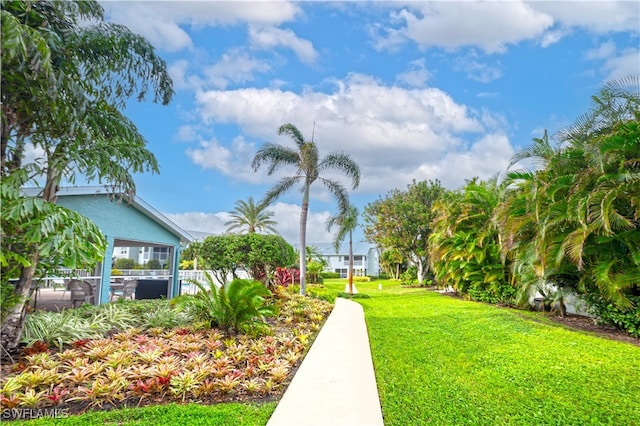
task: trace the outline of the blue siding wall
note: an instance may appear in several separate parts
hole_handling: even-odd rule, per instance
[[[143,213],[131,204],[126,202],[113,200],[106,194],[93,194],[91,195],[60,195],[57,202],[60,205],[80,213],[93,221],[101,230],[107,238],[108,245],[103,264],[101,285],[97,291],[97,303],[104,303],[109,302],[111,269],[112,265],[111,258],[113,251],[115,240],[122,239],[142,242],[146,245],[161,245],[172,246],[174,251],[173,272],[173,282],[168,285],[168,298],[178,294],[179,288],[178,273],[177,275],[180,250],[180,237],[176,235]]]
[[[119,239],[135,240],[166,245],[180,246],[180,238],[169,231],[126,202],[111,201],[107,195],[100,194],[98,195],[80,195],[60,196],[57,203],[63,206],[78,212],[91,219],[102,231],[105,235]]]

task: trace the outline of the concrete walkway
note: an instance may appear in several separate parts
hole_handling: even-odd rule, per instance
[[[359,426],[383,426],[383,420],[370,350],[367,330],[361,305],[349,300],[337,298],[335,306],[266,426],[299,426],[312,425],[331,426],[336,425]]]

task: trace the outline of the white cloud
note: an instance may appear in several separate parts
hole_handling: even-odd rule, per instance
[[[496,66],[492,66],[485,63],[482,63],[477,60],[478,55],[473,51],[463,57],[457,58],[454,64],[454,70],[458,71],[462,71],[466,73],[467,78],[483,83],[488,83],[498,79],[502,76],[502,72],[500,68]]]
[[[624,51],[618,52],[614,42],[610,40],[594,48],[586,51],[585,55],[585,59],[595,61],[600,61],[603,74],[605,74],[605,81],[616,79],[632,75],[636,75],[640,74],[640,49],[634,48],[625,49]]]
[[[162,213],[166,217],[181,228],[187,231],[196,231],[214,234],[221,234],[225,232],[226,228],[223,224],[229,220],[229,215],[224,212],[214,213],[194,212],[176,213]]]
[[[205,83],[199,76],[187,74],[191,64],[186,60],[178,60],[168,66],[168,71],[173,81],[173,88],[176,90],[186,89],[200,87]]]
[[[253,80],[256,73],[263,73],[268,72],[271,68],[267,62],[251,57],[248,53],[237,48],[223,54],[219,61],[204,71],[210,83],[215,87],[225,89],[229,83],[245,83]]]
[[[596,33],[603,34],[611,32],[620,32],[624,31],[639,32],[640,10],[636,1],[537,1],[528,3],[532,8],[540,12],[552,16],[558,25],[566,29],[577,27]]]
[[[603,43],[599,46],[595,48],[588,50],[585,55],[586,59],[592,60],[605,59],[609,58],[616,53],[616,49],[615,45],[613,41],[608,41]]]
[[[409,70],[403,73],[399,74],[396,78],[397,81],[404,83],[410,87],[414,87],[418,88],[425,87],[427,80],[431,77],[431,73],[427,70],[426,66],[426,62],[424,58],[423,58],[410,62]]]
[[[390,20],[402,22],[403,26],[396,28],[391,27],[386,29],[387,36],[377,42],[378,47],[392,47],[398,43],[401,37],[412,40],[422,47],[436,46],[448,49],[455,49],[462,46],[477,46],[489,53],[503,52],[508,44],[515,44],[521,41],[538,37],[553,25],[553,18],[547,14],[536,11],[529,4],[518,1],[505,2],[430,2],[416,3],[397,12],[392,12]]]
[[[253,183],[259,183],[259,176],[254,173],[250,167],[251,161],[255,152],[255,148],[246,142],[243,137],[237,136],[231,143],[230,147],[226,147],[213,138],[208,141],[200,141],[198,148],[188,148],[186,151],[187,156],[192,160],[194,164],[198,165],[204,170],[208,169],[217,171],[228,176],[234,176]]]
[[[116,2],[102,2],[110,21],[124,24],[133,31],[146,37],[158,49],[169,51],[174,51],[191,48],[193,43],[190,37],[180,26],[187,26],[193,28],[243,23],[267,25],[277,25],[293,20],[300,12],[299,6],[292,2],[286,1],[258,1],[249,3],[242,1],[158,1]]]
[[[167,218],[185,230],[205,232],[215,234],[224,234],[227,228],[224,224],[230,219],[230,215],[225,212],[212,213],[196,212],[188,212],[175,214],[163,213]],[[300,206],[278,202],[267,209],[274,213],[274,219],[277,223],[274,227],[285,240],[293,245],[299,243],[299,232]],[[317,212],[313,211],[313,202],[311,202],[307,223],[307,240],[308,244],[331,242],[333,237],[326,229],[325,223],[331,213],[325,211]]]
[[[396,8],[390,13],[388,25],[374,24],[369,28],[375,49],[392,51],[409,39],[424,49],[432,46],[453,50],[466,46],[479,48],[488,53],[503,53],[509,45],[514,45],[526,40],[537,40],[542,47],[550,46],[570,34],[577,28],[599,34],[628,31],[639,33],[640,9],[635,1],[512,1],[443,1],[407,3]]]
[[[300,61],[306,64],[313,64],[318,59],[318,54],[310,41],[298,37],[289,29],[285,30],[274,27],[249,27],[249,38],[252,47],[262,49],[269,49],[282,46],[291,49],[296,55]]]
[[[184,125],[179,127],[178,131],[175,137],[176,140],[180,142],[190,142],[194,141],[198,139],[198,130],[195,126],[191,125]]]
[[[619,55],[609,58],[605,62],[603,69],[606,74],[605,80],[617,79],[631,75],[640,75],[640,49],[627,49]]]
[[[495,132],[508,125],[502,116],[485,110],[475,111],[456,103],[448,94],[436,88],[410,89],[384,85],[368,76],[352,75],[344,80],[334,82],[334,90],[328,94],[307,89],[300,94],[281,90],[248,88],[228,91],[198,92],[196,101],[203,123],[230,124],[240,127],[242,134],[254,140],[276,142],[291,146],[291,141],[276,136],[278,126],[287,122],[293,122],[306,137],[310,138],[315,125],[314,139],[323,155],[331,151],[345,151],[361,166],[362,176],[359,192],[383,193],[394,187],[402,187],[412,179],[426,177],[428,168],[445,173],[453,169],[442,163],[452,151],[458,153],[456,166],[462,171],[451,174],[450,184],[456,186],[478,173],[473,170],[477,163],[473,158],[478,148],[465,148],[468,135]],[[271,182],[273,178],[266,178],[264,169],[255,174],[248,169],[254,147],[248,143],[242,146],[243,152],[238,152],[238,146],[225,146],[222,142],[210,141],[188,152],[194,161],[201,166],[217,170],[238,180]],[[504,137],[490,139],[500,144],[501,149],[494,151],[491,161],[483,162],[479,170],[485,178],[498,171],[510,158],[512,152],[502,146],[509,141]],[[315,196],[326,197],[320,190],[319,184]],[[294,172],[289,170],[274,178]],[[430,178],[438,178],[438,174],[430,174]],[[484,169],[491,169],[493,173],[485,173]]]
[[[425,174],[430,178],[438,178],[442,181],[444,186],[451,187],[461,185],[460,175],[467,179],[475,177],[487,179],[499,172],[504,172],[514,154],[514,150],[507,136],[502,133],[492,133],[482,137],[467,150],[461,150],[448,153],[430,169],[426,169]]]

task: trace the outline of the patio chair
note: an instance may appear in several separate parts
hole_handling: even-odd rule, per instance
[[[94,299],[93,287],[90,283],[86,281],[76,280],[71,280],[67,285],[67,290],[69,290],[71,294],[71,301],[74,308],[76,307],[77,302],[84,303],[93,303]]]
[[[131,280],[124,283],[121,288],[112,288],[111,295],[110,299],[113,300],[113,297],[116,296],[120,299],[121,298],[128,298],[132,300],[134,299],[134,295],[138,284],[138,280]]]

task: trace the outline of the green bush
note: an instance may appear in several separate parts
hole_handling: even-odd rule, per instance
[[[155,307],[155,309],[149,310],[142,314],[142,321],[141,328],[145,329],[158,328],[173,328],[186,326],[190,322],[187,314],[178,311],[168,304],[162,304]]]
[[[70,344],[76,340],[101,338],[103,335],[103,331],[95,327],[91,320],[81,317],[76,310],[64,310],[59,313],[39,311],[27,315],[24,326],[21,341],[28,345],[32,344],[37,341],[42,341],[52,346],[55,345],[61,350],[65,344]]]
[[[15,306],[21,301],[21,297],[15,293],[15,287],[8,282],[2,281],[0,289],[1,290],[0,294],[1,298],[0,300],[1,312],[0,318],[2,323],[3,322],[10,309],[11,309]]]
[[[324,279],[336,279],[341,278],[340,273],[336,272],[323,272],[319,275]]]
[[[507,283],[502,283],[491,286],[481,283],[472,283],[467,290],[466,294],[473,300],[494,304],[499,304],[514,305],[517,291],[517,289]]]
[[[405,271],[400,275],[400,280],[402,285],[413,285],[417,284],[417,267],[415,266],[411,266]]]
[[[596,295],[587,297],[587,303],[590,311],[599,318],[600,322],[613,326],[630,334],[635,337],[640,337],[640,296],[628,296],[634,306],[628,309],[622,309],[617,307],[611,303]]]
[[[147,269],[154,270],[158,270],[162,269],[162,266],[159,260],[155,259],[150,259],[150,260],[146,262],[145,268]]]
[[[206,272],[205,276],[208,283],[209,290],[197,281],[190,281],[201,290],[195,295],[184,295],[173,300],[179,311],[186,311],[194,315],[197,320],[205,321],[212,327],[219,327],[229,333],[247,332],[254,328],[265,327],[264,317],[275,315],[276,311],[275,305],[267,304],[267,298],[273,294],[260,282],[240,279],[236,279],[217,288],[212,276]]]
[[[136,265],[136,263],[134,259],[126,258],[119,258],[114,262],[113,267],[114,269],[127,270],[134,269]]]
[[[372,279],[368,276],[354,276],[353,278],[353,282],[370,282],[371,280]]]
[[[337,295],[335,291],[329,289],[323,285],[309,285],[307,288],[307,294],[312,297],[332,303],[334,303]]]
[[[371,297],[367,294],[361,293],[356,293],[352,295],[350,293],[342,292],[337,294],[337,297],[353,299],[367,299]]]

